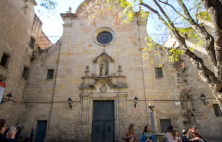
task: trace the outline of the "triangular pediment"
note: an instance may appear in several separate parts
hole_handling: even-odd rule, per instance
[[[111,56],[110,57],[107,53],[103,52],[103,53],[96,57],[94,61],[92,62],[96,63],[99,63],[101,59],[106,59],[110,62],[114,62],[114,61]]]

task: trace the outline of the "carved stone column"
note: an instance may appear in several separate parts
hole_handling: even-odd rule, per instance
[[[89,112],[89,95],[87,93],[83,93],[85,94],[82,94],[81,98],[82,96],[82,105],[81,116],[81,120],[82,124],[88,124]]]
[[[157,123],[156,119],[155,106],[153,105],[148,104],[150,105],[148,106],[151,111],[150,110],[151,124],[151,128],[152,132],[157,133],[158,131]]]

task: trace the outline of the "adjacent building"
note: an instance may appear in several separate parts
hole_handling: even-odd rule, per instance
[[[0,108],[0,117],[7,120],[7,126],[13,125],[17,124],[17,119],[19,115],[19,111],[21,106],[24,88],[27,79],[29,74],[30,66],[33,56],[33,51],[38,49],[38,47],[42,48],[46,48],[45,45],[51,46],[52,45],[51,41],[47,38],[42,30],[42,23],[34,11],[34,6],[38,4],[33,0],[33,2],[28,4],[29,8],[26,14],[20,9],[25,5],[23,1],[15,0],[1,0],[0,3],[0,65],[0,81],[6,84],[6,86],[3,97],[1,101]],[[9,101],[7,95],[11,93],[12,95]],[[43,42],[39,37],[42,37]]]

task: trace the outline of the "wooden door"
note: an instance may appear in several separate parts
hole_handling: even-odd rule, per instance
[[[34,142],[43,142],[45,138],[46,129],[47,125],[47,121],[38,121],[37,123],[37,127],[36,131],[35,138]]]
[[[93,117],[92,132],[93,142],[113,142],[114,140],[114,101],[93,101]]]

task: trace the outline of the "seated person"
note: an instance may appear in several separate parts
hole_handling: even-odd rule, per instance
[[[182,142],[181,138],[180,138],[178,133],[175,129],[174,131],[174,135],[172,136],[174,136],[174,140],[180,139],[180,142]]]
[[[6,121],[4,119],[0,119],[0,142],[15,142],[15,135],[17,132],[16,128],[14,127],[10,127],[13,129],[9,129],[9,130],[6,135],[6,139],[3,135],[5,131],[5,125]]]
[[[141,138],[141,142],[156,142],[156,138],[154,134],[151,132],[151,128],[150,125],[146,125],[144,128],[143,134]]]
[[[188,138],[193,141],[196,142],[207,142],[198,132],[198,130],[196,126],[192,127],[192,129],[189,129],[188,134]],[[197,138],[194,140],[192,139]]]
[[[174,126],[173,125],[169,125],[166,130],[165,136],[166,142],[181,142],[181,138],[174,139]]]

